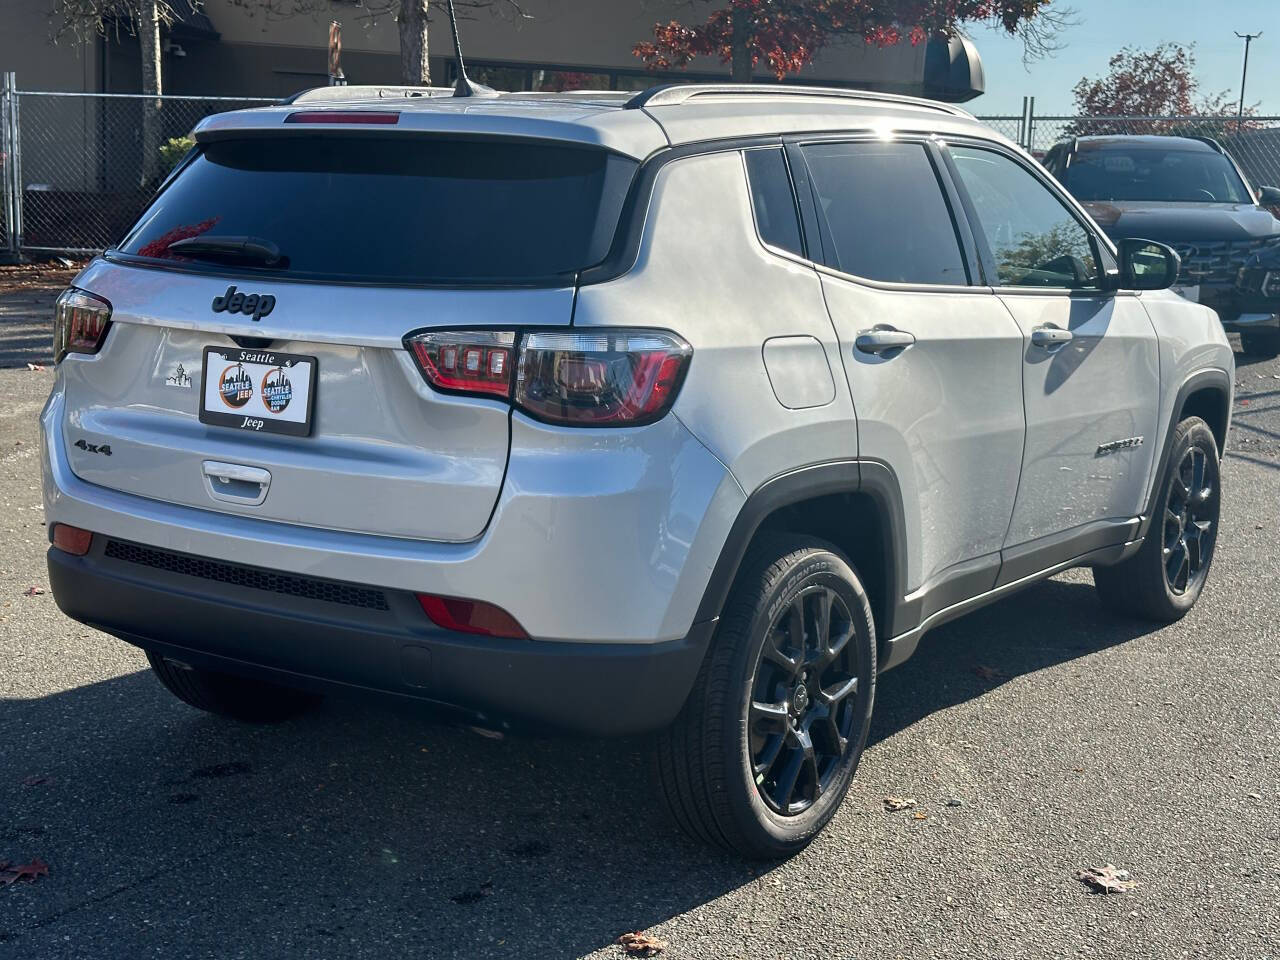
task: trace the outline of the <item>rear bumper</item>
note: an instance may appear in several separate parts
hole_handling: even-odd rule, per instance
[[[334,501],[334,530],[221,511],[212,499],[207,509],[149,499],[86,481],[73,472],[65,451],[79,436],[58,382],[41,417],[44,517],[133,543],[282,572],[370,586],[487,601],[507,610],[531,636],[549,641],[643,644],[677,640],[689,634],[713,568],[746,496],[728,471],[673,415],[646,427],[622,430],[551,428],[517,414],[511,417],[512,447],[501,497],[482,537],[457,543],[371,535],[336,528],[358,516],[358,504]],[[110,458],[113,469],[134,470],[140,467],[118,454]],[[249,465],[270,466],[270,461],[247,459]]]
[[[109,538],[96,535],[88,556],[76,557],[52,547],[47,555],[51,587],[56,602],[66,615],[141,647],[198,666],[309,689],[377,692],[457,707],[493,719],[511,718],[594,735],[626,735],[656,730],[671,723],[687,698],[715,624],[699,624],[683,639],[655,644],[590,643],[504,640],[441,631],[424,616],[412,593],[306,579],[307,589],[284,593],[261,586],[275,572],[242,567],[245,576],[215,579],[180,571],[191,567],[176,562],[164,568],[138,561],[119,548],[108,555]]]

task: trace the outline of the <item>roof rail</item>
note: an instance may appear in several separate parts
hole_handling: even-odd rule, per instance
[[[624,106],[628,109],[641,109],[647,107],[680,105],[701,96],[734,96],[768,98],[779,97],[873,101],[915,106],[973,120],[973,114],[951,104],[920,98],[883,92],[848,88],[835,88],[774,84],[741,84],[665,84],[650,88],[632,97]]]
[[[350,85],[346,86],[327,86],[304,89],[277,102],[282,105],[289,105],[301,103],[317,103],[377,99],[398,99],[422,97],[444,97],[453,95],[453,88],[441,87],[374,85]]]

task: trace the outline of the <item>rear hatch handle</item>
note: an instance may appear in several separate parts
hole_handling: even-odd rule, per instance
[[[219,501],[241,505],[260,505],[265,501],[271,481],[271,474],[265,469],[244,465],[205,460],[202,465],[207,490],[212,498]]]

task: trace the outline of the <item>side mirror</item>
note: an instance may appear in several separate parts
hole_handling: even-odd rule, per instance
[[[1169,288],[1177,281],[1181,268],[1180,256],[1170,247],[1158,242],[1140,239],[1125,239],[1118,242],[1120,269],[1119,285],[1122,290],[1160,290]]]
[[[1280,205],[1280,188],[1273,186],[1263,186],[1258,189],[1259,205],[1270,206]]]

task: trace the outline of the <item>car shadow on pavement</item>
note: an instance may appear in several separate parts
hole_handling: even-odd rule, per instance
[[[762,878],[769,866],[747,864],[680,838],[662,814],[638,741],[599,742],[515,735],[498,739],[391,704],[333,700],[306,716],[278,726],[252,727],[203,716],[174,701],[147,672],[138,672],[38,699],[0,701],[0,859],[41,858],[50,865],[49,877],[5,891],[0,940],[29,946],[31,955],[89,954],[101,943],[117,956],[178,949],[183,955],[383,955],[576,957],[607,945],[624,932],[653,926]],[[881,679],[870,750],[931,713],[980,696],[1004,678],[1048,668],[1125,642],[1153,628],[1104,614],[1087,583],[1051,581],[927,635],[914,659]],[[1003,672],[975,675],[975,665]]]

